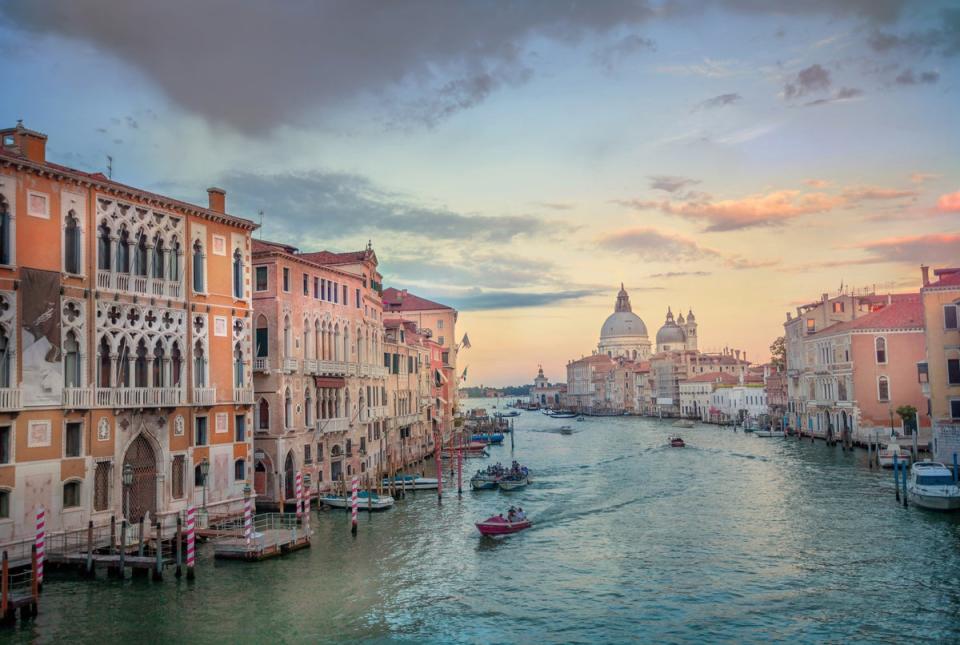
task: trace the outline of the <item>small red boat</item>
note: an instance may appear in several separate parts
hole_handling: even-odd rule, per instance
[[[475,524],[481,534],[489,536],[512,534],[526,529],[532,527],[532,522],[528,519],[511,522],[501,515],[497,515]]]
[[[671,437],[669,440],[670,447],[681,448],[685,447],[685,443],[683,439],[679,437]]]

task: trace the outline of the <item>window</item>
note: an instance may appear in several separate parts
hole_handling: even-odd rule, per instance
[[[12,226],[8,203],[4,197],[0,195],[0,264],[7,265],[11,264],[12,231],[11,230]]]
[[[960,399],[954,399],[950,401],[950,410],[951,418],[956,419],[960,419]]]
[[[304,464],[313,464],[312,454],[312,450],[311,445],[308,444],[304,446]]]
[[[202,472],[201,465],[197,464],[194,469],[194,486],[199,487],[204,486],[204,478]]]
[[[198,239],[193,246],[193,291],[197,293],[204,293],[204,255],[202,245]]]
[[[336,304],[338,301],[338,295],[339,291],[337,282],[333,282],[331,285],[332,293],[332,302]]]
[[[194,355],[194,373],[195,387],[200,388],[205,387],[206,381],[206,360],[204,354],[203,347],[200,341],[195,342]]]
[[[438,330],[442,330],[444,327],[444,322],[442,319],[438,319],[437,322],[437,328]]]
[[[116,258],[117,256],[116,267],[116,271],[122,273],[130,273],[129,258],[129,246],[130,242],[129,233],[125,228],[121,230],[117,243]]]
[[[282,275],[283,275],[283,281],[282,288],[284,292],[290,292],[290,272],[289,268],[284,267]]]
[[[245,442],[246,438],[246,418],[245,414],[235,415],[235,442]]]
[[[10,517],[10,492],[5,490],[0,491],[0,519],[6,519]]]
[[[327,300],[327,291],[328,293],[327,284],[327,279],[321,279],[321,300]]]
[[[268,331],[268,324],[266,318],[262,315],[258,317],[255,332],[255,356],[258,358],[266,358],[268,355],[269,340]]]
[[[146,241],[146,237],[142,231],[137,234],[137,240],[134,252],[134,274],[145,277],[147,274],[147,259],[148,251]]]
[[[264,266],[259,266],[255,268],[255,291],[266,291],[268,288],[268,267]]]
[[[82,448],[82,424],[78,422],[68,422],[65,427],[64,457],[80,457]]]
[[[246,480],[246,465],[244,459],[237,459],[234,464],[234,479],[238,482]]]
[[[832,307],[833,313],[840,313],[844,312],[845,306],[844,302],[840,301],[832,302]]]
[[[313,283],[313,296],[316,300],[320,298],[320,279],[314,276]]]
[[[816,323],[815,319],[810,318],[806,320],[806,329],[807,333],[814,333],[816,330]]]
[[[356,306],[359,310],[362,306],[361,303],[361,299],[360,290],[358,287],[355,291]]]
[[[889,379],[885,376],[880,376],[878,379],[878,401],[885,402],[890,400],[889,383]]]
[[[944,325],[945,329],[958,329],[958,311],[960,311],[960,306],[954,304],[944,306]]]
[[[67,333],[64,343],[64,386],[70,388],[76,388],[81,386],[80,346],[73,331]]]
[[[886,341],[884,337],[879,337],[875,339],[876,359],[877,364],[884,364],[887,362],[886,357]]]
[[[302,282],[303,296],[309,296],[309,291],[310,279],[308,274],[304,273],[302,277],[303,278]]]
[[[174,238],[171,246],[169,267],[169,279],[175,282],[179,282],[180,278],[180,263],[181,247],[179,242]]]
[[[64,251],[65,271],[72,274],[81,274],[81,235],[79,222],[74,211],[72,210],[67,214],[64,236],[64,241],[65,247]]]
[[[960,359],[957,358],[947,359],[948,384],[952,385],[956,385],[960,384]]]
[[[238,342],[235,347],[234,354],[234,385],[236,388],[240,388],[244,387],[244,358],[241,343]]]
[[[343,297],[342,301],[344,305],[348,305],[348,286],[343,284],[342,289],[342,297]]]
[[[154,239],[154,246],[152,270],[152,277],[155,279],[160,280],[164,279],[166,275],[165,268],[165,263],[166,253],[163,241],[158,234]]]
[[[171,467],[171,491],[173,499],[179,499],[184,497],[185,455],[174,455]]]
[[[269,410],[269,405],[266,399],[261,399],[258,408],[258,429],[263,430],[269,430],[269,421],[270,417]]]
[[[72,508],[80,506],[80,482],[72,481],[64,484],[63,489],[63,509]]]
[[[438,339],[439,344],[443,345],[445,343],[445,339],[444,336],[439,336]]]
[[[309,427],[312,423],[313,401],[311,393],[308,387],[305,391],[304,397],[305,403],[304,407],[305,419],[305,424]]]
[[[235,299],[242,299],[244,294],[243,283],[243,259],[240,249],[236,249],[233,255],[233,294]]]
[[[12,430],[11,426],[0,426],[0,464],[8,464],[12,462]]]
[[[98,257],[97,255],[98,269],[108,271],[111,269],[111,249],[110,228],[103,222],[98,228],[97,241]]]
[[[289,387],[286,391],[285,395],[284,416],[285,428],[289,429],[293,427],[293,408],[291,392],[290,392]]]
[[[195,417],[195,446],[202,446],[207,445],[208,432],[207,417]]]

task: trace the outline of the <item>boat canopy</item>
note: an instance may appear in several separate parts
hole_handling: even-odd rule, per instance
[[[955,483],[951,474],[918,474],[916,478],[916,484],[920,486],[951,486],[957,484]]]

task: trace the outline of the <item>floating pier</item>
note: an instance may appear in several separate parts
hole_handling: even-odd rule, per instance
[[[295,513],[266,513],[253,516],[252,531],[249,536],[245,530],[244,520],[240,519],[231,525],[223,524],[219,529],[219,536],[213,540],[215,558],[251,561],[258,561],[310,547],[310,541],[312,532],[306,519],[302,523]]]

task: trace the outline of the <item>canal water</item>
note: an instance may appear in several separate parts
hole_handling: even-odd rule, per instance
[[[665,448],[670,423],[634,418],[589,418],[584,422],[554,420],[529,411],[516,420],[514,455],[532,469],[536,483],[523,492],[465,492],[458,501],[453,483],[439,508],[434,492],[419,492],[383,514],[361,514],[358,536],[350,536],[348,515],[341,511],[315,514],[313,549],[258,564],[213,561],[209,546],[201,547],[196,582],[175,581],[171,570],[162,584],[141,580],[85,582],[70,574],[53,573],[43,591],[38,619],[0,632],[0,642],[282,642],[525,643],[834,641],[891,642],[904,639],[954,641],[960,638],[960,520],[895,504],[892,475],[868,470],[865,452],[850,453],[797,439],[763,439],[711,425],[682,430],[687,449]],[[533,529],[498,541],[480,537],[472,524],[512,504],[523,506],[535,522]],[[465,485],[470,468],[512,458],[509,440],[486,460],[467,460]],[[573,425],[574,435],[559,434],[562,424]]]

